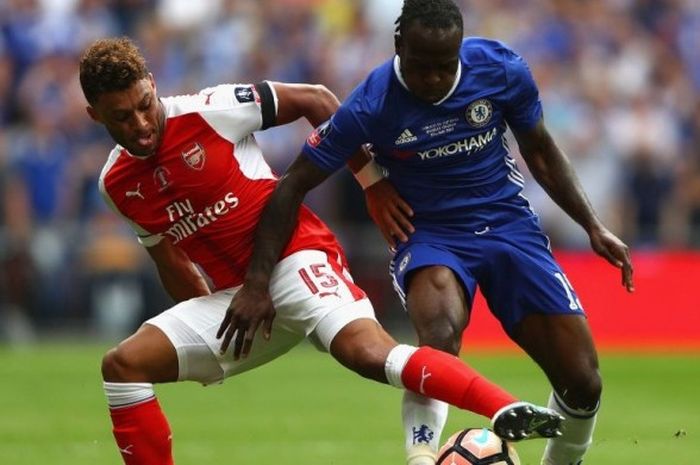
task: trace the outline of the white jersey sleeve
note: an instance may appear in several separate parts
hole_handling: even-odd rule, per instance
[[[267,81],[256,84],[224,84],[203,89],[196,95],[169,97],[163,99],[168,117],[175,117],[183,114],[196,112],[200,114],[205,121],[234,144],[256,131],[266,129],[276,124],[277,106],[277,97],[273,87]]]

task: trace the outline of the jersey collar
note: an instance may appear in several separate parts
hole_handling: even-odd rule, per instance
[[[454,92],[459,84],[461,78],[462,66],[461,59],[458,63],[458,68],[455,79],[453,85],[447,94],[442,99],[436,102],[431,105],[437,106],[441,104],[447,100]],[[410,92],[410,90],[407,86],[401,73],[400,68],[400,57],[396,54],[393,61],[393,69],[395,74],[397,78],[401,84],[406,90]]]

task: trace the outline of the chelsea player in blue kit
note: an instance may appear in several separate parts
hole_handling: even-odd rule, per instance
[[[261,247],[274,239],[274,222],[294,213],[304,194],[342,166],[364,144],[371,143],[375,157],[355,175],[365,189],[369,213],[396,252],[390,266],[396,289],[417,332],[420,344],[458,354],[477,285],[507,334],[541,367],[553,387],[548,406],[567,418],[563,436],[547,440],[542,465],[578,465],[590,445],[602,389],[595,348],[580,300],[552,255],[535,213],[522,194],[524,179],[509,151],[504,132],[510,127],[532,175],[561,208],[588,232],[593,250],[621,270],[623,286],[633,292],[632,266],[628,247],[600,222],[586,197],[565,154],[556,145],[545,126],[538,89],[524,60],[502,43],[481,38],[464,38],[461,12],[451,0],[406,0],[396,26],[396,56],[372,71],[329,120],[310,135],[300,155],[281,180],[264,213],[256,240]],[[433,464],[447,414],[446,404],[407,393],[402,404],[409,465]]]

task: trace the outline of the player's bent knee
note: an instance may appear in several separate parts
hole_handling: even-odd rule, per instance
[[[146,376],[143,370],[139,367],[138,358],[130,355],[129,351],[124,349],[122,345],[109,350],[102,359],[102,372],[103,380],[109,382],[149,382],[148,376]]]
[[[102,376],[104,381],[111,382],[119,382],[123,381],[122,376],[123,371],[117,356],[117,348],[111,348],[103,357],[101,367]]]
[[[451,327],[445,327],[439,330],[423,330],[417,329],[419,344],[421,346],[429,346],[436,349],[456,355],[459,353],[461,346],[461,337]]]
[[[596,407],[602,394],[602,378],[597,370],[592,370],[585,373],[581,373],[570,380],[566,384],[567,386],[564,392],[559,393],[569,407],[577,409],[590,410]]]

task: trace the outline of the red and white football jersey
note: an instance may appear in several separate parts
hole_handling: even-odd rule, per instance
[[[112,151],[100,177],[100,188],[108,204],[127,219],[144,246],[152,246],[166,238],[179,247],[209,276],[218,290],[241,284],[251,255],[255,230],[263,207],[274,189],[277,179],[264,159],[252,132],[272,126],[276,112],[276,96],[270,83],[257,85],[228,84],[205,89],[196,95],[162,98],[166,114],[165,131],[160,148],[150,157],[135,157],[118,144]],[[306,207],[301,207],[298,224],[282,256],[304,249],[322,250],[345,264],[343,253],[334,236],[324,223]]]

